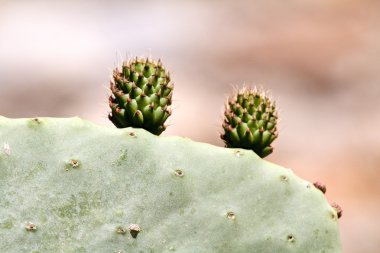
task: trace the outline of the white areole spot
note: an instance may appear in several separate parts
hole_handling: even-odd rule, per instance
[[[3,149],[4,147],[4,153],[9,156],[11,155],[11,149],[8,143],[4,143]]]

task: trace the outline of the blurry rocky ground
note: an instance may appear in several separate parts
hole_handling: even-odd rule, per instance
[[[293,169],[296,173],[310,181],[320,180],[328,185],[327,195],[330,202],[338,202],[345,209],[340,224],[344,253],[360,252],[373,253],[380,251],[380,221],[378,216],[380,204],[380,40],[380,2],[359,0],[225,1],[24,1],[0,1],[0,114],[9,117],[53,116],[58,117],[77,116],[112,127],[107,118],[107,88],[112,69],[128,55],[147,55],[151,53],[154,59],[160,57],[169,69],[175,82],[174,109],[169,128],[163,135],[182,135],[200,141],[222,146],[220,138],[223,102],[234,85],[255,84],[271,90],[281,109],[280,135],[275,144],[275,153],[267,159]]]

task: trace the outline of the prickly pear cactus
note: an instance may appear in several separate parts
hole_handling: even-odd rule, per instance
[[[223,126],[224,132],[221,136],[227,147],[248,149],[252,150],[262,158],[272,153],[273,151],[271,144],[277,137],[277,113],[275,104],[266,94],[266,93],[257,89],[252,89],[244,88],[237,91],[230,97],[228,99],[225,105],[225,116]]]
[[[171,106],[173,85],[170,82],[170,75],[162,65],[160,60],[156,62],[148,58],[144,59],[135,59],[124,62],[121,69],[115,68],[113,75],[113,80],[110,84],[112,94],[109,99],[109,103],[111,110],[109,118],[114,124],[118,128],[132,127],[143,128],[157,135],[161,134],[166,128],[164,123],[171,114],[170,105]]]
[[[203,253],[292,252],[309,253],[322,252],[341,252],[338,230],[338,219],[336,210],[328,204],[322,192],[310,183],[298,178],[289,170],[261,159],[250,150],[226,149],[177,137],[157,137],[142,129],[114,129],[98,126],[77,118],[67,119],[57,119],[49,118],[12,120],[0,117],[0,213],[0,250],[6,253],[40,253],[63,252],[67,253],[120,252],[128,253],[153,252]]]

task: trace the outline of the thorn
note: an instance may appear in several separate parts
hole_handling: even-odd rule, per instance
[[[124,94],[121,90],[117,90],[115,93],[115,95],[119,96],[120,97],[124,95]]]
[[[326,185],[322,183],[317,181],[318,182],[315,182],[312,184],[324,194],[326,193]]]
[[[338,219],[342,217],[343,210],[342,209],[337,203],[333,203],[331,206],[336,210]]]

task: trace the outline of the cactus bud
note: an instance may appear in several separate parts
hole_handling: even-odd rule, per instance
[[[169,74],[162,65],[161,61],[156,62],[146,58],[145,60],[136,58],[123,63],[121,71],[117,68],[113,71],[113,80],[110,84],[110,88],[112,93],[109,99],[111,110],[109,118],[114,124],[118,128],[132,127],[143,128],[159,136],[165,129],[164,123],[170,115],[170,111],[169,107],[172,101],[172,92],[173,86],[170,82]],[[158,99],[163,96],[165,99]]]
[[[244,88],[235,92],[227,101],[225,105],[224,121],[223,126],[225,133],[221,135],[227,147],[236,148],[251,149],[262,158],[273,152],[271,144],[278,135],[276,126],[277,120],[277,113],[275,103],[268,97],[266,93],[257,89],[252,89]]]

